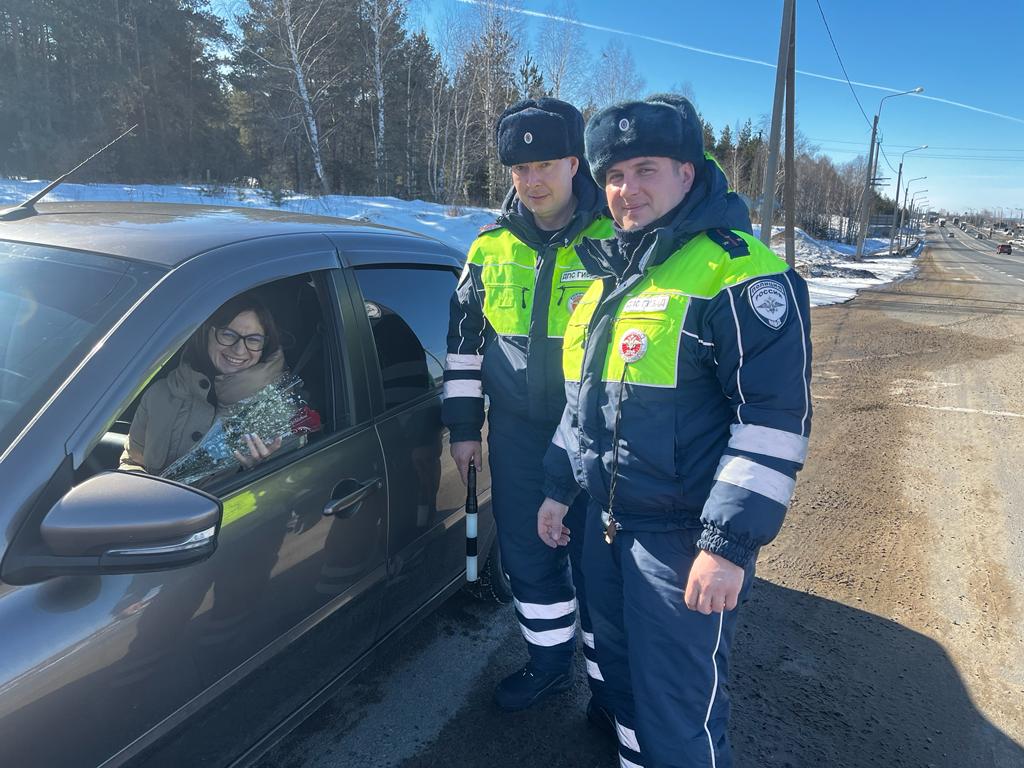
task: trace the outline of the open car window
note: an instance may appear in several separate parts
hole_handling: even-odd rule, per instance
[[[116,432],[107,433],[89,461],[91,472],[115,468],[150,473],[217,493],[247,482],[247,473],[278,465],[297,452],[348,426],[350,410],[334,385],[343,364],[335,344],[333,315],[316,275],[306,274],[264,285],[246,294],[255,295],[275,326],[278,349],[267,346],[268,329],[261,327],[246,329],[233,322],[213,322],[217,312],[177,351],[115,425]],[[247,361],[245,367],[228,373],[209,367],[212,355]],[[261,349],[249,351],[247,344]],[[262,456],[264,446],[270,455]]]

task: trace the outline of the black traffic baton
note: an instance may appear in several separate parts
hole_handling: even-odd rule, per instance
[[[478,506],[476,484],[476,472],[475,463],[471,461],[468,467],[467,480],[467,494],[465,506],[466,514],[466,574],[467,582],[476,582],[478,578],[478,550],[477,546],[478,526]]]

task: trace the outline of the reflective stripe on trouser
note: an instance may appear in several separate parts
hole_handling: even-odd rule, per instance
[[[588,604],[596,635],[597,656],[604,678],[605,694],[621,727],[632,728],[641,751],[638,755],[620,733],[620,764],[652,768],[731,768],[732,760],[727,734],[729,703],[727,692],[728,660],[736,625],[737,610],[708,616],[685,608],[683,593],[700,531],[640,532],[620,531],[611,546],[605,543],[593,524],[586,539],[583,564],[588,586]],[[754,567],[749,568],[741,598],[750,587]],[[592,506],[590,522],[600,513]]]
[[[571,533],[568,547],[573,581],[576,589],[581,639],[580,644],[584,657],[588,683],[596,703],[609,709],[604,690],[604,682],[596,652],[596,641],[586,597],[585,582],[583,571],[583,550],[586,537],[588,516],[589,496],[582,491],[571,506],[564,521]],[[594,529],[601,528],[595,524]]]
[[[571,665],[576,643],[575,631],[577,600],[570,572],[568,548],[549,549],[538,537],[536,523],[537,511],[543,498],[543,457],[554,431],[554,426],[546,427],[500,413],[492,407],[489,417],[488,447],[492,486],[492,504],[504,568],[509,577],[515,601],[516,614],[534,666],[542,672],[566,672]]]

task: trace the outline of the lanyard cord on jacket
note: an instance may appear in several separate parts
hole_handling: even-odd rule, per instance
[[[625,361],[620,379],[619,395],[616,405],[613,432],[612,465],[609,486],[608,514],[609,520],[604,536],[606,543],[611,544],[614,540],[618,525],[614,515],[614,499],[618,476],[619,450],[619,442],[618,438],[621,419],[621,407],[624,391],[624,381],[630,363]]]

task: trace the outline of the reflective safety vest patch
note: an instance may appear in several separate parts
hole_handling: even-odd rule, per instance
[[[480,279],[484,289],[483,314],[497,335],[529,337],[538,286],[534,285],[537,278],[537,253],[504,227],[484,233],[478,237],[468,255],[467,263],[480,267]],[[600,218],[587,227],[570,244],[556,248],[547,305],[546,334],[548,338],[562,338],[571,315],[594,278],[583,267],[574,248],[583,238],[604,239],[614,234],[610,219]]]
[[[664,388],[676,387],[683,324],[691,299],[711,299],[724,289],[756,277],[783,273],[789,268],[783,260],[750,235],[738,232],[732,234],[745,242],[750,254],[736,257],[704,233],[694,238],[660,264],[649,269],[643,278],[619,299],[614,315],[609,347],[605,352],[602,379],[605,383],[623,381],[637,385]],[[589,329],[605,294],[603,282],[595,281],[581,299],[567,326],[563,344],[563,373],[567,381],[578,382],[582,380]]]

